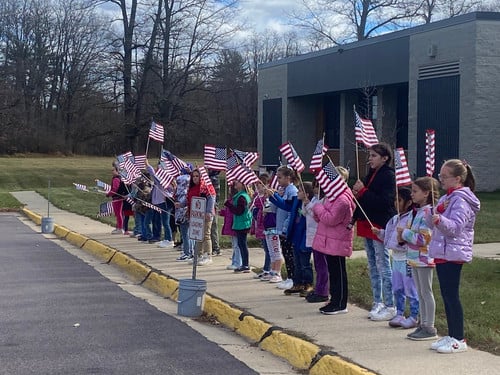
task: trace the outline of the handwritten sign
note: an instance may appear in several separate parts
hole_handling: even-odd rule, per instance
[[[190,209],[189,230],[189,238],[193,240],[199,241],[203,241],[204,235],[205,216],[206,206],[206,198],[200,197],[193,197],[191,203]]]

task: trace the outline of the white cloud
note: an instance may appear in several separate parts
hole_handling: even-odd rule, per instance
[[[244,21],[253,29],[258,32],[261,32],[265,30],[272,30],[280,32],[287,31],[290,27],[286,22],[288,13],[298,8],[301,3],[301,0],[240,0],[239,5],[240,13],[239,18]]]

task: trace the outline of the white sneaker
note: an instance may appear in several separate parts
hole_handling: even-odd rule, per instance
[[[161,248],[167,248],[174,247],[174,242],[172,241],[164,240],[160,242],[159,242],[157,246]]]
[[[232,264],[225,267],[227,268],[225,269],[230,270],[234,270],[240,267],[237,266]]]
[[[371,320],[376,321],[388,321],[392,319],[396,316],[396,311],[395,307],[383,307],[378,313],[374,314],[372,314],[371,319]]]
[[[463,352],[467,351],[467,345],[465,339],[461,340],[458,340],[452,337],[451,337],[446,344],[442,345],[437,348],[437,352],[440,353],[449,354]]]
[[[447,344],[448,344],[449,340],[450,342],[451,337],[449,336],[445,336],[432,343],[430,348],[433,350],[437,350],[440,346]]]
[[[291,279],[287,279],[277,284],[277,288],[282,289],[289,289],[293,287],[293,280]]]
[[[263,278],[262,281],[265,281],[266,279],[271,283],[282,283],[283,281],[281,275],[277,274],[273,275],[270,275],[270,277]]]
[[[212,261],[211,257],[207,256],[202,256],[198,261],[198,265],[202,266],[207,265],[212,263]]]
[[[122,234],[124,233],[122,229],[115,229],[110,233],[114,235],[117,234]]]
[[[382,303],[378,302],[379,303],[375,302],[372,304],[372,308],[370,311],[368,315],[368,319],[370,319],[373,317],[371,316],[377,314],[386,306]]]

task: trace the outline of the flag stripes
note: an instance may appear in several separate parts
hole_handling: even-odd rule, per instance
[[[217,170],[221,171],[226,169],[226,165],[227,153],[226,146],[204,145],[204,163],[205,167],[210,169]]]
[[[395,174],[396,176],[396,187],[410,185],[412,182],[407,163],[405,154],[403,148],[397,148],[394,153]]]
[[[281,152],[287,161],[288,164],[299,173],[303,172],[305,168],[305,166],[303,162],[296,151],[293,146],[290,142],[286,142],[279,147],[280,152]]]
[[[354,111],[355,119],[355,138],[358,143],[364,144],[367,148],[379,143],[375,130],[372,123],[369,119],[364,119],[360,117],[356,111]]]
[[[348,186],[342,177],[337,171],[335,167],[331,161],[330,161],[321,168],[316,176],[317,181],[324,192],[326,197],[331,201],[333,201],[343,192],[348,188]]]
[[[164,130],[163,126],[153,121],[150,128],[149,133],[149,138],[159,142],[162,143],[164,142]]]
[[[432,177],[435,171],[435,131],[432,129],[427,129],[425,134],[426,136],[426,153],[425,157],[426,165],[426,176]]]
[[[312,171],[314,171],[321,168],[322,167],[322,163],[323,157],[327,151],[328,149],[324,144],[324,143],[323,139],[320,139],[317,143],[316,147],[313,153],[309,169]]]

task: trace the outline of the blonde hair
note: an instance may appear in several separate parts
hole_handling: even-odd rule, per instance
[[[475,179],[470,166],[467,162],[457,159],[451,159],[444,162],[443,166],[449,169],[453,177],[460,177],[460,182],[461,180],[462,185],[470,188],[470,190],[474,192],[475,188]]]
[[[337,166],[336,169],[337,171],[344,180],[345,181],[347,181],[349,177],[349,172],[346,168],[341,166]]]

